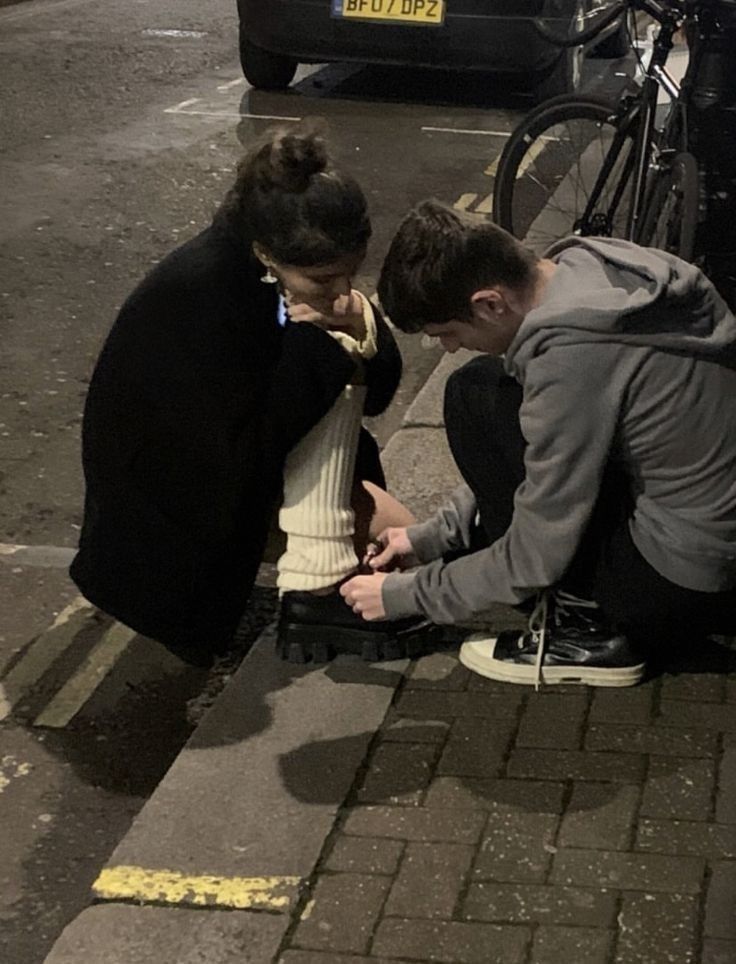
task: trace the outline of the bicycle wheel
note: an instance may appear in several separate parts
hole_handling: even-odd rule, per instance
[[[494,220],[539,253],[561,238],[574,234],[625,237],[630,202],[636,119],[620,120],[613,106],[596,98],[574,96],[558,98],[542,105],[528,116],[510,137],[499,160],[494,195]]]
[[[689,261],[693,260],[699,203],[699,182],[697,161],[691,153],[681,152],[659,173],[648,195],[641,230],[637,232],[638,243],[667,251]]]

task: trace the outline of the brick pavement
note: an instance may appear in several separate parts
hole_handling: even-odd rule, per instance
[[[562,687],[539,692],[484,680],[465,671],[453,654],[435,653],[414,662],[371,746],[366,765],[338,817],[280,955],[280,964],[360,964],[393,961],[437,961],[476,964],[736,964],[736,673],[685,672],[667,674],[628,691]]]

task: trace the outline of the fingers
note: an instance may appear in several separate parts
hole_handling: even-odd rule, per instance
[[[295,323],[308,322],[326,327],[328,323],[328,319],[324,315],[305,304],[290,305],[288,311],[290,320]]]
[[[339,590],[343,598],[353,611],[367,620],[373,620],[385,618],[385,611],[383,607],[381,589],[384,577],[381,573],[368,576],[356,576],[342,585]]]
[[[395,558],[396,554],[392,546],[388,545],[372,554],[367,558],[368,565],[375,570],[379,570],[383,567],[389,565],[391,561]]]

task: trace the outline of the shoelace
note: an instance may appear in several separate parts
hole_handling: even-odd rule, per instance
[[[546,644],[547,622],[549,604],[550,590],[544,590],[538,594],[537,601],[528,621],[528,626],[532,641],[536,642],[537,648],[535,660],[535,673],[534,684],[535,692],[539,690],[542,683],[542,666]]]
[[[598,604],[591,600],[583,599],[563,590],[543,590],[538,595],[537,601],[528,621],[528,627],[532,640],[537,646],[535,661],[535,670],[534,687],[537,692],[543,683],[542,669],[547,639],[547,622],[549,614],[550,601],[554,607],[555,618],[573,615],[574,610],[599,610]]]

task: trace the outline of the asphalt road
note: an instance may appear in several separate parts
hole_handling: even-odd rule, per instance
[[[87,903],[91,881],[176,754],[214,693],[273,611],[273,590],[260,588],[237,647],[212,676],[185,668],[152,642],[136,638],[83,606],[66,575],[66,564],[80,532],[82,492],[78,433],[86,387],[99,347],[123,298],[145,271],[171,248],[203,228],[226,189],[242,149],[277,118],[326,117],[334,144],[367,190],[374,224],[374,240],[358,285],[371,294],[383,250],[398,219],[411,204],[429,194],[468,210],[489,211],[493,180],[488,170],[529,101],[488,78],[461,79],[444,74],[337,67],[303,69],[288,94],[252,92],[241,77],[236,48],[237,23],[232,0],[37,0],[9,5],[0,0],[0,335],[0,827],[0,959],[15,964],[39,964],[63,926]],[[417,339],[401,339],[407,372],[394,407],[372,426],[384,444],[438,359],[436,351],[421,351]]]

